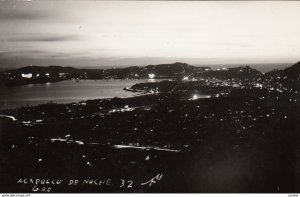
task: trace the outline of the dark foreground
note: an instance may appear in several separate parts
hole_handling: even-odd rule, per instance
[[[0,166],[0,192],[215,192],[300,192],[300,174],[299,123],[300,117],[298,96],[294,94],[280,93],[260,88],[208,88],[196,86],[200,90],[205,90],[205,94],[210,94],[211,98],[198,98],[189,90],[166,91],[156,94],[124,99],[119,98],[89,101],[70,104],[49,104],[4,111],[0,114],[13,115],[17,120],[0,118],[1,161]]]

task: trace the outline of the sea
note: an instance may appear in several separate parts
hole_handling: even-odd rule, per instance
[[[141,79],[137,80],[127,79],[122,80],[81,80],[78,82],[72,80],[68,80],[54,83],[36,84],[32,84],[19,86],[7,87],[0,87],[0,110],[16,108],[23,106],[33,106],[47,103],[51,102],[56,103],[69,103],[92,99],[113,98],[115,97],[124,98],[130,97],[138,95],[138,93],[123,90],[123,88],[130,87],[136,83],[151,82],[155,82],[155,80]]]

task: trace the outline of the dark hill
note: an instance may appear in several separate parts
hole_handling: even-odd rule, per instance
[[[208,67],[198,67],[192,66],[188,64],[179,62],[175,62],[177,63],[169,64],[150,65],[149,65],[145,67],[145,69],[146,71],[155,73],[156,75],[160,75],[165,76],[172,75],[191,74],[195,72],[203,71],[203,70]]]
[[[66,72],[70,73],[79,72],[79,69],[76,69],[71,67],[53,66],[44,67],[40,66],[27,66],[22,68],[10,71],[10,72],[17,73],[50,73],[59,73]]]
[[[297,63],[283,70],[285,74],[288,78],[297,79],[299,79],[300,77],[300,62],[297,62]]]
[[[239,79],[254,79],[261,76],[262,74],[261,72],[248,66],[239,66],[241,67],[228,68],[224,69],[210,70],[197,74],[197,77],[214,77],[220,79],[228,79],[232,78]]]

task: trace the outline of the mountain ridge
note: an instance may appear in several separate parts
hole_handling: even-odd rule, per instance
[[[174,62],[176,63],[141,66],[134,66],[122,68],[96,69],[80,69],[69,66],[50,65],[46,67],[34,65],[8,71],[0,72],[0,80],[1,84],[24,85],[24,84],[35,83],[56,82],[69,79],[140,79],[149,78],[151,73],[154,78],[171,79],[181,79],[186,78],[193,79],[210,79],[210,78],[222,80],[238,80],[248,82],[263,81],[284,81],[288,84],[290,80],[299,80],[300,72],[300,61],[282,70],[275,70],[263,73],[247,65],[238,67],[213,69],[206,66],[195,66],[180,62]]]

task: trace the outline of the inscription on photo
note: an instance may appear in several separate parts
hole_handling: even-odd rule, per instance
[[[113,179],[109,178],[87,179],[56,179],[34,178],[19,178],[17,182],[17,184],[26,185],[30,186],[32,192],[46,193],[55,192],[55,188],[59,185],[63,185],[67,187],[72,187],[85,186],[90,185],[88,186],[113,187],[117,187],[130,190],[136,187],[150,187],[154,185],[155,184],[157,184],[162,180],[163,174],[158,174],[151,178],[146,180],[142,182],[140,182],[130,179]]]

